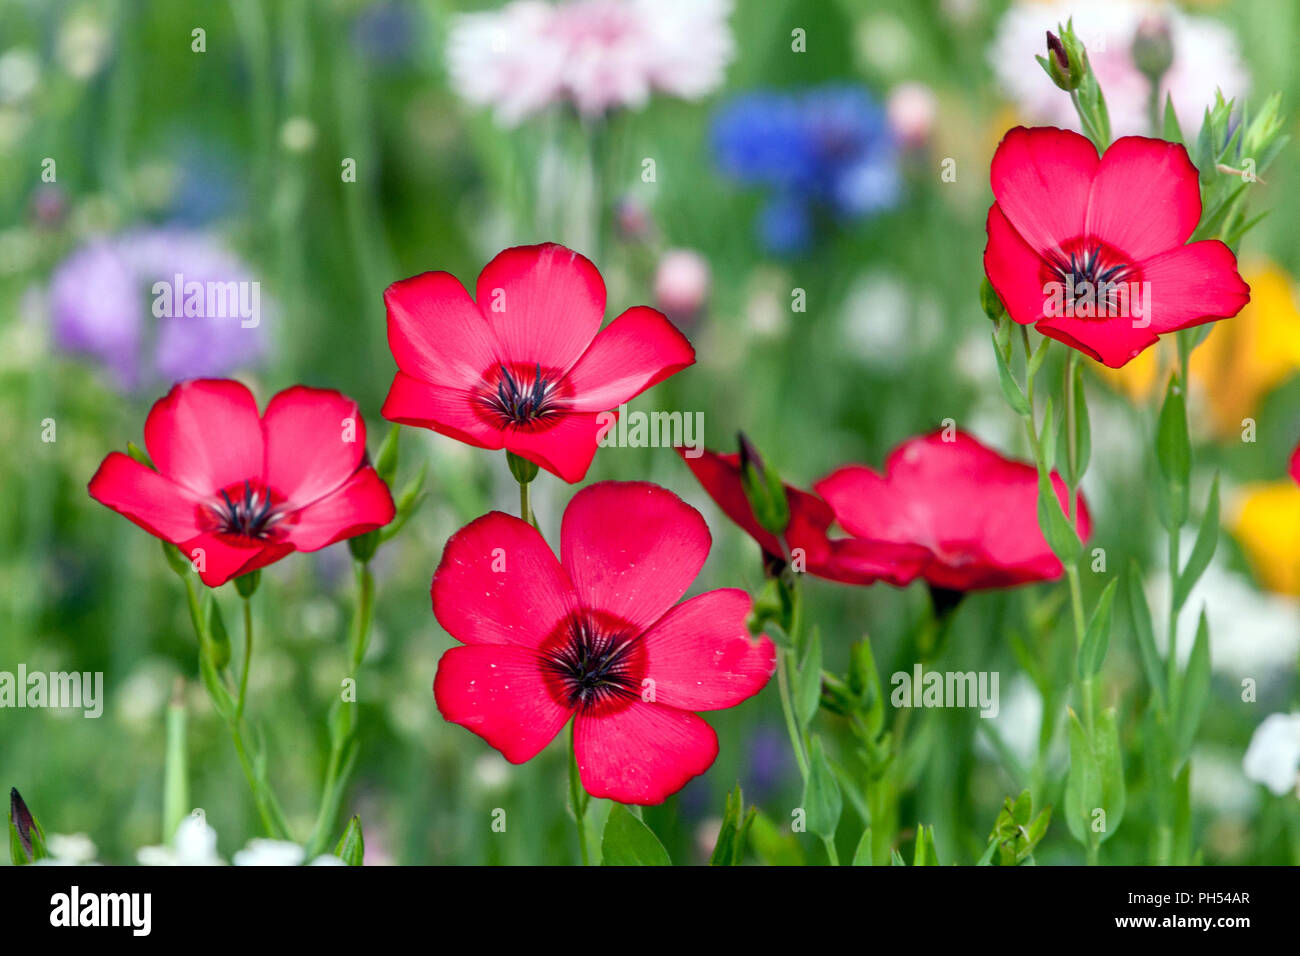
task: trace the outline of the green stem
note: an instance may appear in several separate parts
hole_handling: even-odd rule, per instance
[[[823,841],[828,857],[830,865],[835,866],[839,866],[840,862],[833,838],[827,837],[823,837]]]
[[[341,799],[357,760],[357,749],[355,745],[355,702],[340,700],[336,706],[353,709],[345,717],[340,713],[337,727],[331,727],[331,747],[316,820],[307,847],[308,858],[313,857],[326,849]],[[368,562],[354,561],[357,590],[357,598],[349,634],[349,674],[355,682],[368,645],[374,610],[374,578]]]
[[[585,823],[586,795],[582,787],[576,757],[576,721],[571,721],[569,729],[569,794],[576,825],[582,865],[589,866],[589,857]]]
[[[239,687],[235,717],[236,722],[242,720],[245,708],[249,675],[251,667],[253,648],[253,627],[250,597],[244,597],[242,601],[245,638],[245,651]]]
[[[532,524],[532,517],[530,505],[530,482],[519,482],[520,496],[520,506],[521,518],[526,522]]]
[[[1176,713],[1179,694],[1179,674],[1177,654],[1177,631],[1179,608],[1176,601],[1177,582],[1179,570],[1180,548],[1180,529],[1175,527],[1170,530],[1168,538],[1168,554],[1170,581],[1170,595],[1167,630],[1167,667],[1169,694],[1169,709],[1171,714]]]

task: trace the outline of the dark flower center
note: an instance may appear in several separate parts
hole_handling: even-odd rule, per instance
[[[644,650],[638,634],[632,626],[612,618],[584,612],[568,617],[541,648],[542,666],[548,687],[558,702],[586,714],[616,712],[630,705],[640,698],[645,667]]]
[[[1123,253],[1099,240],[1084,238],[1069,243],[1059,251],[1047,256],[1051,271],[1048,280],[1060,284],[1063,303],[1073,315],[1098,318],[1129,317],[1135,312],[1141,316],[1142,302],[1131,302],[1131,297],[1141,295],[1137,280],[1141,277],[1134,263]]]
[[[484,384],[476,396],[479,406],[501,426],[509,425],[522,428],[533,429],[553,424],[565,409],[560,392],[560,374],[543,369],[539,364],[509,368],[503,364],[499,364],[485,375]]]
[[[240,485],[220,490],[218,501],[208,507],[215,521],[215,532],[261,541],[271,539],[276,526],[285,513],[273,501],[269,490],[256,485],[248,479]]]

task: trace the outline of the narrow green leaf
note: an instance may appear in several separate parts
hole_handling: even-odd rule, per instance
[[[1167,528],[1180,527],[1186,520],[1188,508],[1188,492],[1191,464],[1191,452],[1183,387],[1176,376],[1170,379],[1158,421],[1156,441],[1157,458],[1165,486],[1165,495],[1168,503]]]
[[[851,862],[851,866],[872,866],[872,829],[869,825],[864,831],[857,845]]]
[[[824,752],[820,738],[812,736],[809,757],[809,773],[803,796],[803,808],[806,814],[808,830],[826,839],[833,839],[842,811],[842,797],[837,780]]]
[[[1159,710],[1165,711],[1167,696],[1166,677],[1155,645],[1150,613],[1143,588],[1141,572],[1134,561],[1130,566],[1127,585],[1128,589],[1131,625],[1138,644],[1139,653],[1147,679]]]
[[[1202,610],[1186,671],[1183,677],[1178,698],[1178,710],[1174,724],[1175,730],[1175,760],[1179,759],[1188,753],[1198,728],[1208,696],[1210,680],[1210,656],[1208,624],[1204,610]]]
[[[995,335],[994,342],[994,348],[997,361],[1000,387],[1006,400],[1016,414],[1026,418],[1030,415],[1030,407],[1021,386],[1016,382],[1001,351],[998,347]]]
[[[1126,804],[1126,789],[1123,774],[1123,763],[1118,734],[1117,714],[1115,708],[1107,708],[1098,717],[1093,745],[1101,788],[1101,806],[1105,812],[1105,828],[1101,831],[1099,839],[1104,842],[1117,830],[1123,817]]]
[[[1075,428],[1074,434],[1071,438],[1074,447],[1075,465],[1071,483],[1076,488],[1080,478],[1086,471],[1091,457],[1091,441],[1090,422],[1084,382],[1082,363],[1076,363],[1074,367],[1074,379],[1072,386],[1074,390]]]
[[[1174,597],[1174,607],[1181,610],[1191,591],[1209,564],[1216,550],[1219,533],[1220,502],[1219,489],[1219,479],[1216,472],[1212,485],[1193,549],[1185,567],[1178,576]]]
[[[1078,668],[1080,676],[1086,678],[1092,677],[1099,673],[1107,653],[1111,623],[1111,608],[1118,581],[1117,577],[1111,580],[1103,591],[1088,623],[1086,633],[1078,655]]]
[[[798,670],[795,692],[795,710],[800,726],[805,729],[816,714],[820,704],[822,685],[822,667],[823,657],[819,629],[814,627],[810,633],[803,659]]]
[[[1085,846],[1093,842],[1092,826],[1095,812],[1102,804],[1102,791],[1099,770],[1094,752],[1085,730],[1074,712],[1069,710],[1069,745],[1070,763],[1065,793],[1067,823],[1072,836]]]
[[[719,831],[719,835],[709,861],[710,866],[739,866],[743,861],[746,839],[757,810],[752,807],[745,811],[741,787],[737,784],[727,797],[723,821]]]
[[[334,855],[340,858],[349,866],[362,866],[364,855],[364,841],[361,823],[359,815],[353,815],[349,821],[334,851]]]
[[[1039,524],[1048,543],[1054,553],[1065,566],[1073,566],[1077,564],[1082,553],[1082,544],[1075,528],[1069,521],[1062,509],[1054,487],[1048,477],[1046,472],[1040,469],[1039,476],[1038,514]]]
[[[1184,142],[1182,131],[1177,117],[1171,95],[1167,93],[1164,110],[1162,138],[1171,142],[1180,143]]]
[[[602,865],[615,866],[671,866],[669,855],[653,831],[622,804],[616,803],[611,808],[604,828],[602,840]]]

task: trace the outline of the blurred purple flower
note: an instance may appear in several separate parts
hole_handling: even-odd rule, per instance
[[[242,290],[255,290],[260,307],[260,287],[245,264],[206,234],[174,228],[140,230],[90,240],[70,254],[55,270],[50,283],[49,309],[54,344],[68,353],[90,356],[105,366],[119,389],[129,391],[187,378],[224,376],[237,369],[259,363],[266,343],[259,313],[257,325],[246,326],[237,313],[184,315],[179,302],[171,313],[155,318],[154,283],[171,283],[180,275],[186,285],[197,282],[205,286],[234,283]]]

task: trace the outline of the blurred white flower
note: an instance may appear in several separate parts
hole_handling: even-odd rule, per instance
[[[494,790],[502,787],[508,783],[510,777],[509,766],[505,759],[495,752],[490,752],[482,755],[475,761],[473,777],[485,790]]]
[[[217,835],[214,829],[208,824],[203,809],[196,809],[179,824],[170,845],[143,847],[137,853],[137,860],[142,866],[218,866],[224,864],[217,852]]]
[[[96,74],[105,61],[110,43],[109,30],[100,18],[86,10],[66,19],[61,28],[57,42],[57,58],[65,70],[75,78],[85,80]]]
[[[308,117],[297,115],[286,119],[281,127],[280,134],[281,144],[286,151],[296,153],[306,152],[314,146],[317,138],[317,128],[313,121]]]
[[[1255,731],[1243,759],[1243,771],[1249,779],[1265,785],[1273,793],[1279,796],[1296,789],[1300,779],[1300,712],[1290,714],[1276,713],[1266,718]]]
[[[232,859],[234,866],[298,866],[305,860],[305,850],[294,842],[260,838],[256,838],[249,841],[245,848],[235,853]]]
[[[510,126],[556,102],[567,99],[586,117],[595,117],[614,107],[643,107],[653,90],[688,99],[700,98],[718,86],[735,47],[726,20],[731,8],[731,0],[569,0],[556,4],[535,0],[516,0],[498,11],[467,14],[457,17],[450,31],[447,56],[451,81],[461,96],[472,103],[494,107],[499,123]]]
[[[656,303],[668,316],[691,316],[702,308],[709,294],[711,283],[711,271],[708,261],[696,251],[685,249],[673,249],[664,253],[658,264],[654,279],[653,290]]]
[[[1045,53],[1045,33],[1073,18],[1075,32],[1084,44],[1106,99],[1114,135],[1151,134],[1148,113],[1150,82],[1135,64],[1130,47],[1140,24],[1151,17],[1168,25],[1174,60],[1161,79],[1160,102],[1170,95],[1185,136],[1194,136],[1200,126],[1204,109],[1213,103],[1217,88],[1228,98],[1246,93],[1250,82],[1235,35],[1227,26],[1207,17],[1184,14],[1171,5],[1143,0],[1114,0],[1104,3],[1078,4],[1065,0],[1049,3],[1018,1],[1003,15],[988,57],[1003,92],[1018,106],[1026,121],[1079,129],[1079,123],[1069,96],[1057,88],[1033,58]]]
[[[36,53],[28,48],[15,47],[0,54],[0,103],[14,103],[26,99],[37,87],[40,77],[40,62]]]
[[[1237,756],[1237,752],[1226,748],[1198,746],[1191,755],[1192,771],[1190,777],[1190,786],[1193,805],[1211,807],[1222,813],[1238,816],[1249,816],[1257,802],[1255,789],[1243,778]]]
[[[1209,630],[1211,666],[1215,672],[1235,678],[1250,677],[1258,678],[1285,665],[1293,665],[1300,645],[1300,604],[1291,598],[1260,592],[1245,576],[1229,571],[1219,562],[1212,562],[1191,592],[1179,618],[1178,651],[1180,662],[1185,663],[1190,654],[1199,620],[1201,606],[1205,606]],[[1169,597],[1169,575],[1163,570],[1149,584],[1147,595],[1152,614],[1157,646],[1162,652],[1167,645],[1167,612]],[[1191,543],[1185,543],[1181,559],[1184,563],[1190,554]],[[1184,533],[1184,542],[1189,542],[1195,536]]]
[[[67,835],[52,833],[46,837],[46,847],[49,854],[48,858],[38,862],[45,865],[93,865],[97,850],[95,844],[86,834],[80,833]]]

